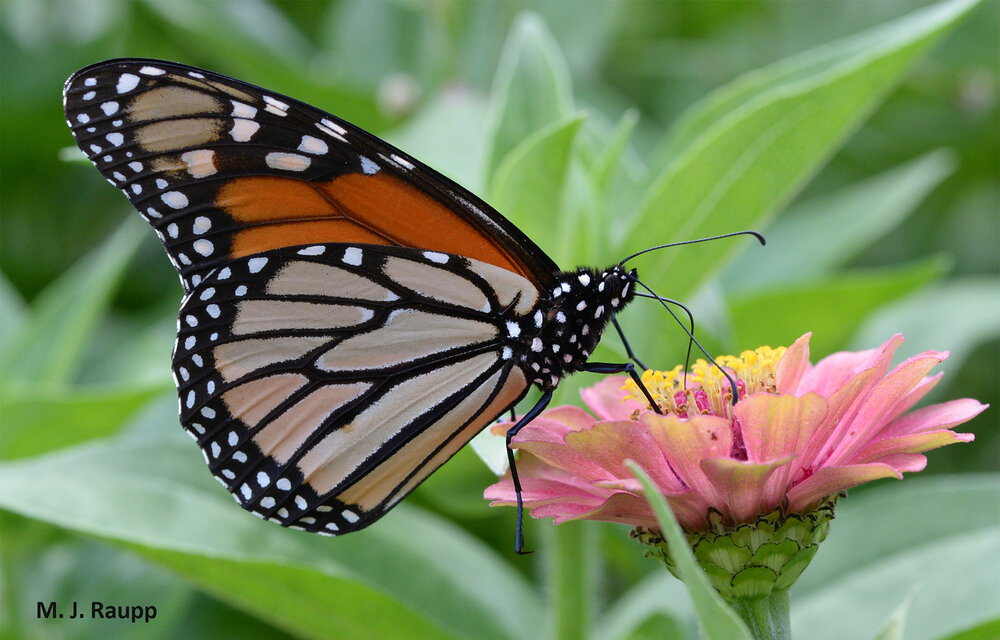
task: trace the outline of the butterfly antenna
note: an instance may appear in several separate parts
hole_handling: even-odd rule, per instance
[[[636,257],[644,254],[653,251],[676,246],[699,243],[716,240],[724,238],[742,235],[752,235],[759,241],[762,246],[767,243],[763,235],[755,231],[746,230],[742,231],[734,232],[708,237],[698,239],[682,241],[660,245],[648,248],[633,254],[620,261],[619,266],[623,266],[628,261]]]
[[[689,341],[686,353],[683,380],[683,388],[686,392],[687,373],[690,365],[692,349],[694,344],[695,323],[692,311],[682,303],[674,299],[643,293],[635,293],[636,297],[659,300],[661,304],[665,303],[672,304],[681,308],[687,314],[689,321]]]
[[[636,363],[640,368],[644,370],[648,369],[637,357],[634,353],[622,329],[615,316],[611,316],[611,320],[623,344],[629,359]],[[638,294],[642,296],[646,294]]]
[[[690,339],[708,359],[726,378],[731,386],[733,396],[732,403],[734,406],[738,401],[739,397],[736,383],[732,376],[723,368],[713,358],[694,336],[693,332],[689,330],[667,303],[665,299],[656,294],[650,287],[637,278],[633,277],[632,280],[638,285],[645,289],[651,294],[653,298],[657,299],[668,312],[688,335]]]

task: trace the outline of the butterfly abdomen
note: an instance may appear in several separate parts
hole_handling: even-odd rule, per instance
[[[630,273],[620,266],[614,266],[601,271],[583,267],[559,274],[556,286],[548,293],[548,300],[544,301],[545,312],[538,311],[538,331],[525,337],[526,350],[521,356],[521,365],[532,382],[544,389],[554,389],[565,375],[577,371],[592,353],[612,315],[620,311],[634,296]]]

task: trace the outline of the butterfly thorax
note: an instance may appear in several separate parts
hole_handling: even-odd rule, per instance
[[[607,324],[613,315],[621,310],[634,296],[632,281],[635,274],[617,265],[603,270],[582,267],[575,270],[559,273],[556,285],[541,302],[540,321],[537,331],[523,336],[523,343],[527,348],[520,358],[524,369],[534,383],[544,389],[554,389],[564,376],[580,369],[594,350]]]

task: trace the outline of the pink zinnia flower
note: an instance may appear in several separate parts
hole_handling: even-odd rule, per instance
[[[624,463],[631,458],[648,472],[687,532],[701,532],[748,523],[777,510],[784,515],[809,513],[842,491],[868,481],[923,469],[927,462],[922,452],[952,443],[972,441],[974,435],[950,431],[986,408],[974,399],[955,400],[908,412],[941,378],[926,374],[949,354],[931,351],[912,357],[890,371],[892,355],[903,339],[898,335],[871,351],[837,353],[811,365],[807,333],[787,349],[764,347],[718,360],[736,379],[741,398],[733,407],[730,385],[716,368],[700,360],[686,376],[679,366],[669,373],[647,371],[642,379],[665,415],[652,412],[633,383],[622,377],[608,378],[581,393],[593,415],[571,405],[549,409],[520,431],[511,444],[521,452],[518,464],[524,503],[534,518],[553,517],[556,524],[576,518],[618,522],[655,530],[657,523],[638,483]],[[516,504],[510,474],[484,491],[493,506]],[[511,425],[502,423],[494,429],[501,434]]]

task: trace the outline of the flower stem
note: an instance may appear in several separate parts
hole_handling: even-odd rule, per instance
[[[789,594],[787,590],[774,590],[771,594],[763,598],[751,599],[739,599],[728,602],[731,606],[747,625],[754,637],[759,640],[787,640],[791,639],[789,611]]]
[[[552,552],[549,569],[550,576],[554,632],[552,637],[558,640],[582,640],[589,636],[591,584],[592,572],[592,541],[594,534],[592,523],[582,522],[569,523],[552,528],[552,536],[550,548]]]

